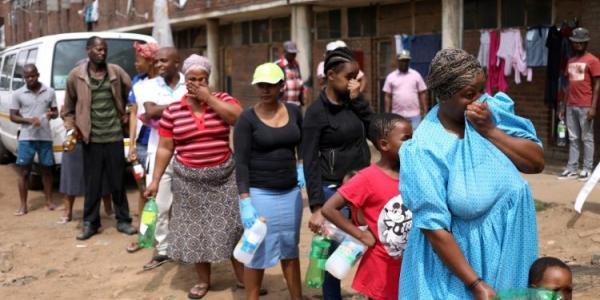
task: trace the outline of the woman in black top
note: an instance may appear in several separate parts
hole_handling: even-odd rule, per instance
[[[258,215],[267,219],[267,236],[257,249],[253,259],[245,265],[244,278],[247,299],[258,299],[264,270],[275,265],[280,261],[291,299],[302,299],[299,258],[298,253],[299,235],[302,212],[302,201],[297,179],[296,150],[301,142],[302,115],[299,107],[292,104],[284,103],[278,99],[284,83],[284,74],[280,67],[272,63],[267,63],[257,67],[253,77],[253,82],[260,97],[259,103],[243,112],[235,125],[234,141],[237,183],[240,196],[240,206],[242,221],[245,228],[251,227]]]
[[[361,169],[369,165],[370,161],[370,154],[366,139],[366,130],[369,124],[369,120],[373,112],[369,104],[360,93],[360,83],[356,79],[359,69],[350,49],[345,47],[336,49],[328,54],[325,61],[324,71],[326,78],[326,87],[306,112],[303,124],[303,138],[302,149],[307,188],[312,215],[309,221],[309,227],[314,232],[319,232],[324,221],[320,210],[324,202],[335,193],[337,187],[341,184],[344,177],[348,172]],[[341,299],[340,283],[337,279],[327,273],[322,291],[325,300],[334,299]],[[347,217],[350,212],[346,211]]]

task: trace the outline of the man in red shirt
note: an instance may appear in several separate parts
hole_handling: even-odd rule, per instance
[[[588,30],[584,28],[576,28],[573,32],[570,38],[574,54],[573,58],[569,59],[567,71],[568,71],[569,83],[566,102],[566,120],[570,145],[568,162],[565,170],[560,174],[559,179],[572,179],[576,178],[581,181],[586,181],[589,177],[593,168],[594,143],[593,122],[596,112],[600,87],[600,60],[592,54],[586,51],[590,38]],[[583,168],[578,175],[577,173],[579,165],[580,147],[581,142],[583,145]],[[563,111],[559,114],[564,117],[565,112]]]

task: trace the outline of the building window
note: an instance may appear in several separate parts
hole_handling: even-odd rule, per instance
[[[184,49],[198,48],[204,45],[206,43],[201,40],[205,32],[204,28],[190,28],[182,30],[176,31],[173,36],[174,36],[174,43],[177,48]]]
[[[271,20],[271,42],[284,42],[290,39],[290,22],[291,22],[289,17],[285,17],[281,18],[276,18]]]
[[[316,13],[315,16],[316,29],[317,35],[317,39],[336,39],[341,38],[341,10],[331,10],[329,11]]]
[[[246,21],[241,23],[242,35],[242,44],[245,45],[249,45],[251,40],[251,32],[250,27],[251,29],[250,21]]]
[[[472,29],[493,28],[497,27],[497,0],[464,0],[463,25],[465,29]]]
[[[225,47],[232,46],[233,44],[233,26],[230,24],[226,25],[223,25],[219,27],[219,43],[221,47]]]
[[[376,6],[369,6],[365,7],[349,8],[348,11],[348,21],[347,19],[348,27],[348,33],[349,37],[374,36],[376,31]]]
[[[501,22],[502,27],[532,26],[539,25],[547,25],[551,23],[552,4],[551,1],[543,0],[501,0],[502,11]]]
[[[252,35],[252,43],[268,43],[269,41],[269,20],[265,19],[266,20],[255,20],[251,21]]]

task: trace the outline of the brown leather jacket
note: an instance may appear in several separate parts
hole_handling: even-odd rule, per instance
[[[66,128],[78,128],[84,142],[88,144],[91,131],[91,95],[90,82],[87,70],[88,63],[84,63],[72,69],[69,74],[67,80],[64,102],[64,108],[61,113]],[[111,89],[118,116],[124,125],[128,117],[126,113],[127,98],[131,87],[131,80],[128,74],[122,68],[117,65],[111,64],[107,64],[108,75],[111,85]]]

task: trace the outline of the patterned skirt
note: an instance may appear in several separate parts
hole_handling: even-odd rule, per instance
[[[234,161],[230,158],[227,162],[215,167],[197,169],[188,167],[175,160],[173,162],[173,181],[172,185],[173,201],[169,225],[168,244],[168,256],[175,260],[187,263],[197,263],[204,262],[215,263],[228,260],[232,257],[233,250],[241,236],[243,229],[240,220],[237,191],[234,170]]]

